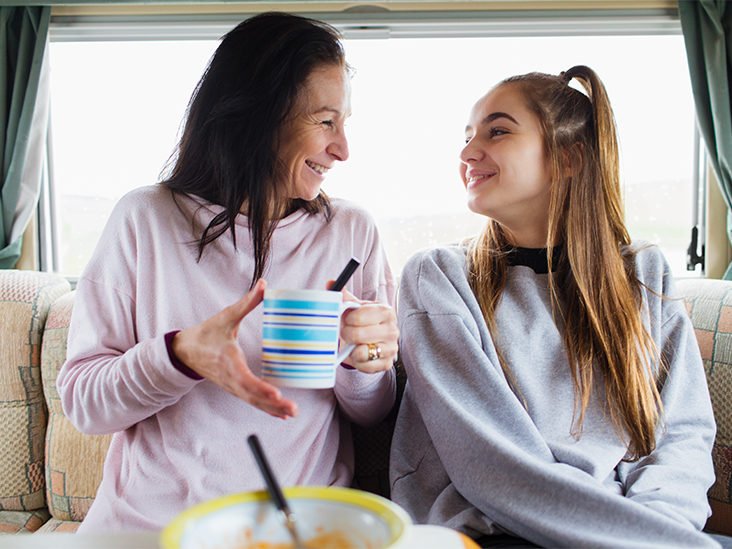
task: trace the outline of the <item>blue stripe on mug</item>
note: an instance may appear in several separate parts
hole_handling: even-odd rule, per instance
[[[264,312],[264,316],[277,316],[298,317],[321,318],[330,318],[337,319],[339,315],[337,314],[331,314],[303,313],[288,312],[280,310],[276,310],[278,311]]]
[[[337,337],[338,331],[331,328],[323,329],[312,327],[306,329],[294,328],[288,328],[263,326],[263,339],[267,339],[297,341],[312,341],[331,342]]]
[[[264,307],[268,309],[292,309],[307,310],[326,311],[339,312],[340,308],[340,303],[336,302],[327,302],[305,301],[292,300],[264,299]]]
[[[335,356],[336,350],[314,350],[298,349],[282,348],[276,347],[274,348],[270,347],[266,347],[262,350],[266,352],[282,354],[314,355]]]
[[[284,374],[277,371],[267,371],[266,375],[271,378],[294,379],[301,379],[305,380],[314,379],[329,379],[333,377],[333,373],[331,372],[324,374],[314,374],[310,373],[304,374]]]
[[[271,368],[264,365],[263,370],[269,372],[298,373],[304,373],[309,374],[311,373],[316,375],[325,373],[332,374],[332,366],[329,365],[329,367],[315,367],[311,368],[309,367],[305,368],[301,367],[283,367]]]

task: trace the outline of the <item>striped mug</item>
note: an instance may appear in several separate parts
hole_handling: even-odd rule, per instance
[[[332,388],[335,384],[337,366],[356,348],[353,344],[346,345],[339,353],[339,336],[341,315],[346,310],[360,307],[359,303],[344,300],[341,292],[322,290],[267,289],[264,294],[262,345],[262,378],[276,386],[299,388]]]

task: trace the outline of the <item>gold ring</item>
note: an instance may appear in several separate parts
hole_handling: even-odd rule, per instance
[[[368,351],[368,361],[373,361],[381,358],[381,353],[382,351],[380,346],[376,343],[367,343]]]

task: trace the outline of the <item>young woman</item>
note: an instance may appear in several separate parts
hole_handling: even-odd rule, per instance
[[[576,66],[558,76],[535,73],[505,79],[476,103],[469,117],[460,170],[470,209],[489,218],[483,233],[462,245],[429,250],[413,256],[403,272],[398,307],[401,352],[408,379],[392,445],[392,496],[419,522],[458,528],[484,544],[609,547],[673,546],[702,547],[716,544],[700,531],[709,513],[706,494],[714,479],[711,456],[715,427],[699,349],[682,301],[672,298],[672,275],[657,247],[632,243],[624,225],[614,117],[602,82],[589,67]]]
[[[349,422],[375,423],[391,409],[396,394],[392,363],[397,351],[396,317],[391,306],[395,286],[373,220],[364,210],[342,200],[330,200],[319,190],[329,168],[349,157],[344,124],[350,113],[349,72],[337,31],[321,22],[284,14],[263,14],[244,21],[222,39],[192,97],[183,134],[168,178],[158,185],[140,188],[124,197],[114,210],[94,254],[79,281],[70,329],[67,360],[57,381],[65,413],[81,432],[114,433],[97,496],[80,530],[158,530],[187,506],[230,493],[263,488],[261,477],[246,442],[248,434],[257,433],[282,484],[349,485],[352,479],[353,459]],[[275,288],[325,288],[354,255],[364,261],[347,286],[365,305],[344,315],[340,337],[357,345],[338,373],[335,388],[322,390],[278,389],[259,378],[264,279]]]

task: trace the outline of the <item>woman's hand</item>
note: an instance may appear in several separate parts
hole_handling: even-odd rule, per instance
[[[241,320],[262,301],[266,284],[264,280],[259,280],[251,291],[246,294],[241,300],[226,308],[202,323],[185,329],[177,333],[173,341],[173,352],[187,366],[203,377],[215,383],[228,392],[271,415],[284,419],[296,416],[297,408],[295,403],[284,398],[277,388],[254,375],[248,366],[245,356],[237,340],[237,335]]]
[[[344,362],[360,371],[368,373],[374,373],[390,369],[397,357],[399,333],[395,311],[391,306],[379,303],[360,300],[343,289],[344,300],[358,302],[362,304],[360,308],[348,310],[344,312],[341,323],[341,337],[345,342],[357,344],[355,348]]]

